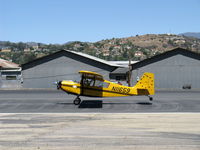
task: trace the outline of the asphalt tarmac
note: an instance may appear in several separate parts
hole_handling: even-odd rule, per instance
[[[140,112],[138,113],[161,112],[200,112],[200,91],[185,90],[183,91],[160,91],[156,92],[155,96],[153,96],[154,100],[149,102],[149,98],[145,96],[118,97],[116,98],[99,98],[83,97],[79,97],[82,99],[82,103],[78,106],[73,104],[73,100],[75,99],[75,96],[66,94],[62,91],[52,90],[0,90],[0,113],[85,113],[90,112],[99,113],[133,113]]]
[[[94,98],[82,97],[82,103],[77,107],[73,103],[75,96],[69,95],[61,91],[53,90],[0,90],[0,150],[60,150],[104,150],[106,149],[113,150],[173,150],[177,149],[184,150],[199,150],[200,148],[200,92],[191,90],[179,91],[157,91],[153,102],[150,102],[146,96],[107,98]]]

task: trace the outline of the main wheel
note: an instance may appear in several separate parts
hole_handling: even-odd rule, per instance
[[[79,105],[81,103],[81,99],[80,98],[76,98],[73,102],[75,105]]]

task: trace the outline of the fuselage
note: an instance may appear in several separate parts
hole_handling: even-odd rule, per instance
[[[113,97],[126,96],[130,96],[137,95],[137,91],[136,88],[132,87],[125,86],[115,83],[111,82],[106,80],[100,81],[101,83],[91,85],[81,84],[76,82],[70,81],[65,81],[65,80],[61,82],[61,84],[60,88],[64,91],[71,94],[83,96],[100,97]]]

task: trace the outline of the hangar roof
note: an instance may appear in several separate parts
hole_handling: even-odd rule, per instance
[[[111,62],[95,57],[96,56],[92,56],[81,52],[72,51],[66,50],[64,51],[68,51],[75,54],[82,56],[86,58],[88,58],[92,60],[98,61],[102,63],[106,64],[110,66],[114,66],[119,67],[120,65],[113,63],[115,62]]]
[[[78,61],[83,61],[81,62],[87,63],[89,60],[90,62],[92,61],[91,65],[95,65],[94,66],[97,64],[101,64],[98,66],[102,66],[100,67],[105,68],[109,70],[113,70],[117,68],[118,66],[119,68],[119,65],[113,64],[106,61],[93,56],[90,56],[90,55],[79,52],[72,51],[68,50],[61,50],[59,51],[54,53],[40,58],[34,60],[24,64],[22,64],[22,68],[23,70],[28,69],[41,64],[52,60],[62,56],[71,57],[69,58],[76,59]]]
[[[147,65],[164,59],[171,57],[175,55],[180,54],[185,56],[190,57],[194,59],[200,60],[200,54],[184,49],[180,48],[176,48],[166,52],[152,57],[138,62],[137,63],[133,63],[132,66],[133,70]],[[118,68],[114,70],[111,74],[126,74],[128,72],[128,68]]]
[[[125,68],[129,66],[129,61],[107,61],[110,63],[118,65],[122,67],[126,67]],[[137,63],[139,61],[131,61],[131,64]]]
[[[19,65],[10,61],[5,60],[0,58],[0,68],[19,68]]]
[[[167,58],[180,54],[181,55],[195,59],[200,60],[200,54],[195,52],[192,52],[192,51],[181,48],[175,48],[177,49],[173,49],[158,55],[152,57],[141,61],[137,63],[133,64],[132,65],[133,70],[139,68],[150,64],[155,62],[160,61]]]

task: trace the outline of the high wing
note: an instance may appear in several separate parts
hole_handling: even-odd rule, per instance
[[[94,72],[82,70],[78,72],[81,74],[82,74],[83,77],[95,78],[96,79],[103,80],[103,76],[101,74]]]

